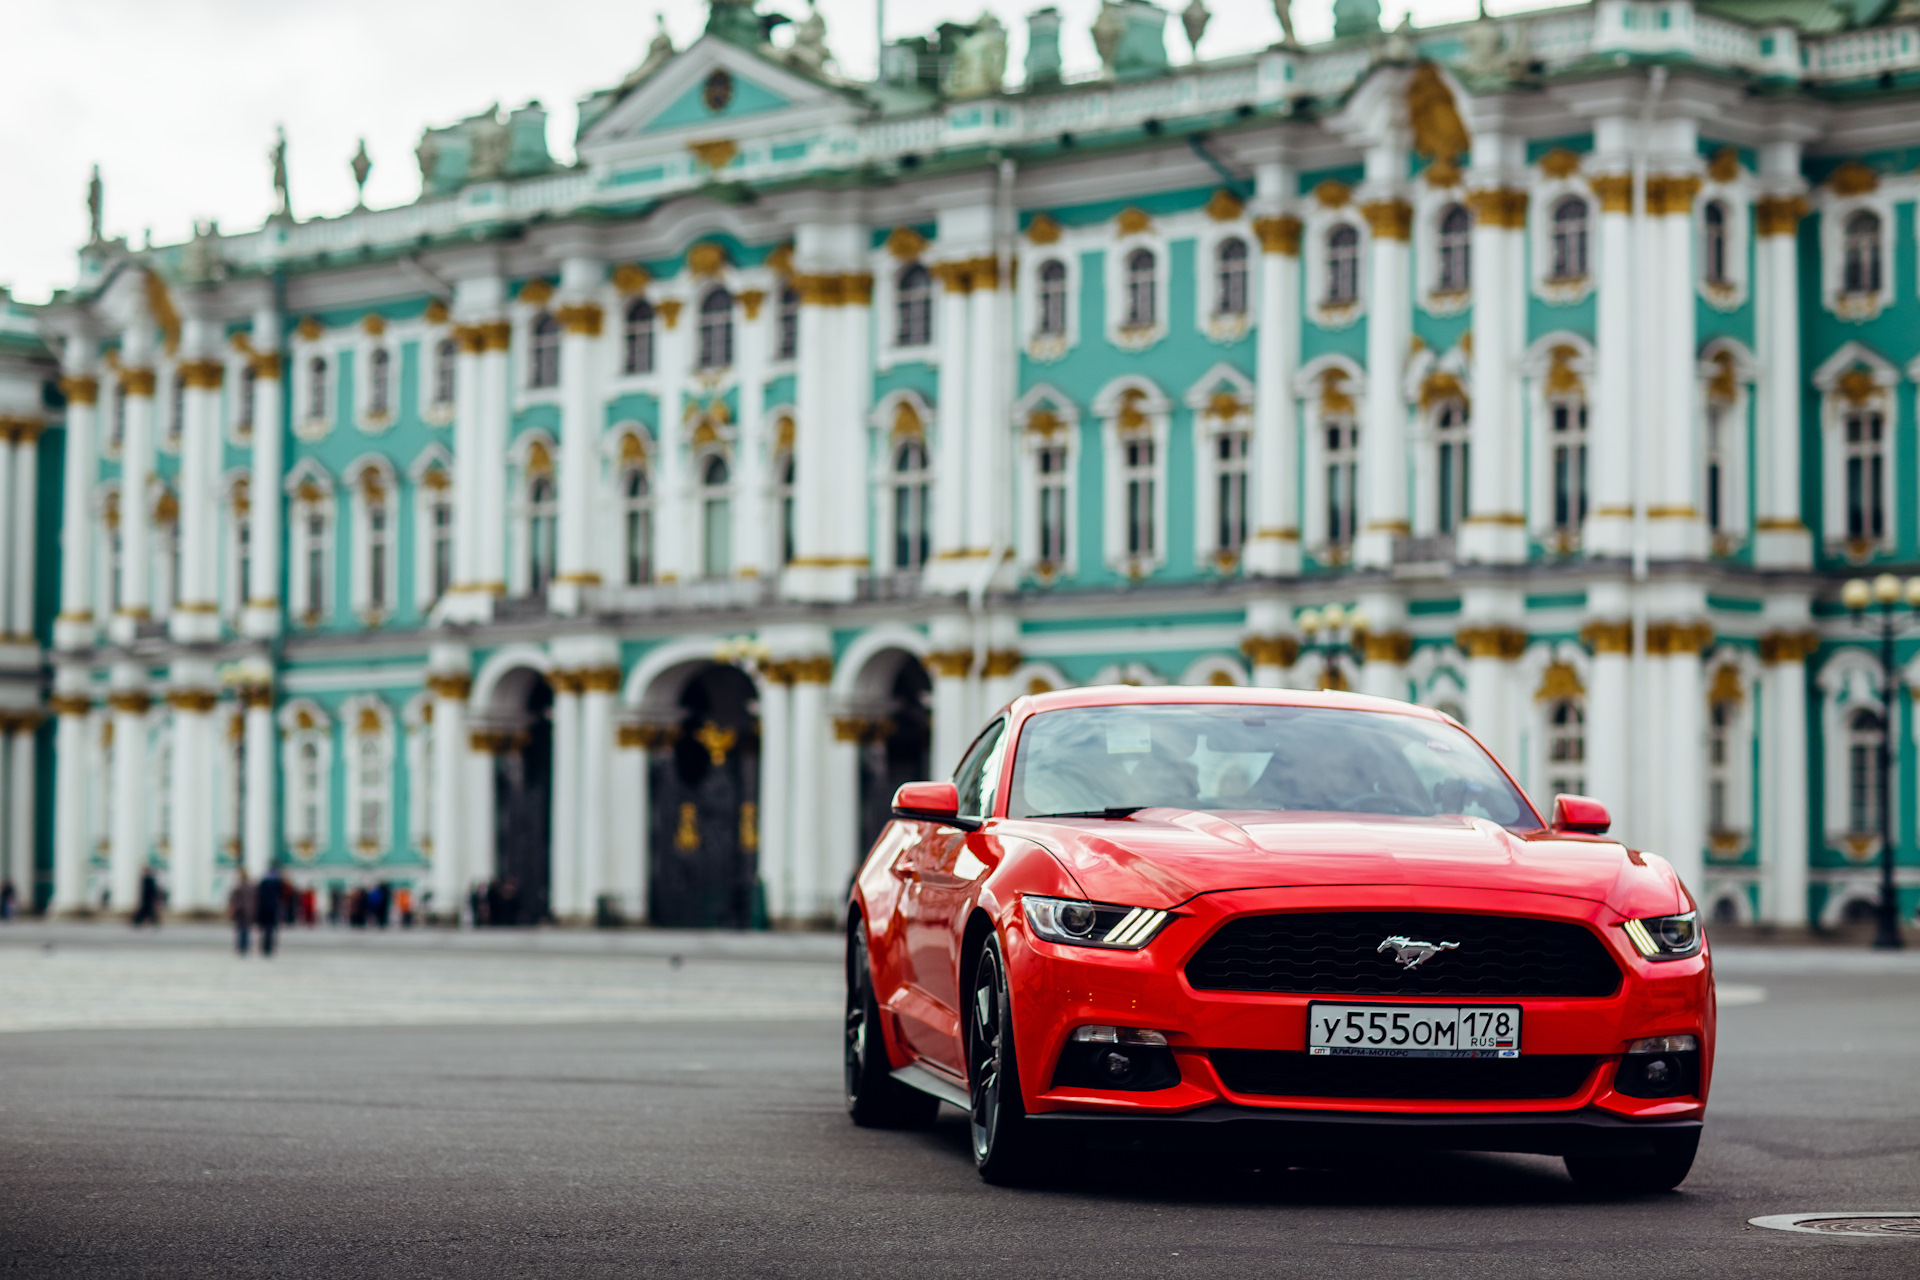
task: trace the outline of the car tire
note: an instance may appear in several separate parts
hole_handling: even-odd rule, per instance
[[[983,1179],[995,1185],[1029,1185],[1053,1171],[1049,1153],[1028,1124],[1020,1089],[1012,1014],[1003,954],[996,938],[990,934],[981,944],[971,970],[965,1019],[971,1143],[977,1169]]]
[[[1646,1195],[1674,1190],[1688,1176],[1697,1152],[1699,1135],[1696,1131],[1681,1137],[1675,1137],[1657,1142],[1653,1154],[1644,1156],[1565,1156],[1564,1160],[1569,1176],[1582,1191],[1605,1195]]]
[[[875,993],[864,924],[856,919],[849,936],[844,1054],[846,1106],[850,1117],[856,1125],[872,1128],[924,1128],[932,1125],[938,1110],[939,1100],[901,1083],[892,1076]]]

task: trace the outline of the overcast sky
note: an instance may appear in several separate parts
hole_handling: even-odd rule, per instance
[[[413,150],[424,126],[449,123],[497,101],[510,107],[537,98],[551,109],[549,142],[557,158],[571,161],[575,100],[615,81],[641,60],[661,11],[677,47],[696,39],[706,20],[703,0],[229,0],[8,0],[6,72],[0,76],[0,148],[9,181],[0,209],[0,282],[25,301],[40,301],[73,278],[73,253],[86,234],[85,190],[91,165],[102,167],[107,234],[171,244],[188,236],[194,218],[215,218],[228,231],[258,227],[273,201],[267,155],[277,123],[288,130],[291,192],[298,217],[344,212],[355,200],[349,160],[363,136],[374,164],[366,198],[375,207],[408,203],[420,190]],[[1279,37],[1270,0],[1206,0],[1214,13],[1199,52],[1213,57],[1265,47]],[[875,0],[820,0],[830,47],[848,76],[871,77],[876,61]],[[944,20],[972,21],[983,0],[893,0],[887,20],[889,37],[923,33]],[[1088,30],[1100,0],[1051,0],[1064,14],[1063,50],[1069,72],[1098,66]],[[1411,7],[1419,25],[1470,18],[1476,0],[1383,0],[1390,23]],[[1024,16],[1047,0],[987,0],[1013,36],[1009,70],[1017,77],[1024,46]],[[1331,0],[1296,0],[1296,29],[1309,42],[1331,34]],[[761,11],[802,15],[804,0],[762,0]],[[1176,20],[1167,37],[1176,62],[1190,56]],[[1503,0],[1496,12],[1537,6],[1542,0]],[[1186,0],[1160,0],[1171,11]]]

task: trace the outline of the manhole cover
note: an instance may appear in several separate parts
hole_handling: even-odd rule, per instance
[[[1850,1213],[1804,1213],[1757,1217],[1749,1220],[1751,1225],[1772,1229],[1845,1237],[1903,1237],[1920,1239],[1920,1213]]]

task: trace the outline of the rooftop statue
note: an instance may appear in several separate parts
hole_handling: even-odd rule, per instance
[[[103,238],[103,186],[99,166],[95,164],[88,184],[87,205],[89,213],[90,244],[99,244]]]
[[[287,161],[287,140],[283,126],[276,126],[276,141],[269,153],[277,205],[274,217],[291,220],[292,216]]]
[[[1282,29],[1281,47],[1290,49],[1299,48],[1291,17],[1291,0],[1273,0],[1273,8]]]
[[[785,53],[789,65],[819,76],[826,76],[828,67],[833,61],[831,53],[826,44],[826,23],[819,13],[815,0],[809,0],[807,16],[794,24],[794,42]]]
[[[976,96],[999,92],[1002,87],[1008,56],[1008,42],[1005,29],[991,12],[984,12],[972,33],[961,41],[947,87],[950,95],[956,97]]]
[[[619,91],[624,92],[638,85],[674,55],[675,48],[666,27],[663,13],[656,15],[657,30],[649,45],[644,60],[624,77],[619,86]]]

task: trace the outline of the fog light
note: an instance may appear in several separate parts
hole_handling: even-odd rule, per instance
[[[1117,1079],[1125,1077],[1131,1069],[1132,1065],[1131,1060],[1123,1054],[1116,1052],[1110,1052],[1105,1057],[1105,1067],[1108,1075]]]
[[[1670,1073],[1668,1063],[1660,1059],[1656,1059],[1645,1066],[1644,1078],[1651,1084],[1665,1084],[1668,1080]]]

